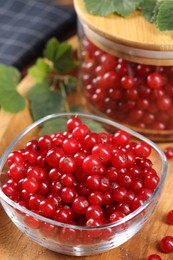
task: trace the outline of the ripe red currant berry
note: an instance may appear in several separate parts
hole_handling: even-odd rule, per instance
[[[63,141],[62,146],[65,153],[71,154],[75,154],[79,149],[79,143],[75,138],[71,137],[70,137],[68,138],[67,138]]]
[[[47,174],[45,170],[43,168],[35,166],[33,166],[27,170],[27,177],[35,178],[37,180],[42,180],[47,178]]]
[[[28,142],[27,141],[26,148],[28,150],[30,150],[36,152],[38,155],[39,151],[38,140],[32,140]]]
[[[173,252],[173,237],[171,236],[166,236],[162,238],[160,242],[160,248],[162,252],[169,253]]]
[[[113,197],[116,202],[121,202],[125,201],[127,194],[127,190],[125,188],[121,187],[118,187],[114,189],[113,193]]]
[[[150,189],[153,190],[156,188],[160,180],[159,176],[154,174],[150,174],[146,176],[144,181],[144,185],[145,187]]]
[[[44,179],[39,182],[39,186],[37,190],[37,194],[38,193],[44,196],[45,194],[45,197],[48,193],[50,188],[50,184],[48,180],[46,179]]]
[[[68,243],[70,245],[75,245],[78,238],[78,231],[74,229],[70,228],[66,228],[64,227],[60,229],[58,233],[58,240],[62,243],[66,243],[66,244]],[[74,221],[69,221],[69,224],[71,224],[75,225],[76,224],[72,222]]]
[[[169,224],[173,225],[173,210],[171,210],[167,213],[166,218],[166,222]]]
[[[111,88],[114,88],[119,86],[120,80],[119,75],[114,71],[110,71],[106,72],[103,76],[103,77],[100,78],[99,84],[101,88],[101,89],[108,90]]]
[[[160,73],[156,72],[154,72],[150,74],[149,75],[147,78],[147,82],[148,86],[152,89],[156,89],[160,88],[164,86],[166,82],[166,79],[164,75]]]
[[[66,124],[67,130],[70,132],[72,132],[74,128],[75,128],[81,124],[82,123],[80,119],[78,118],[80,117],[73,117],[69,119],[68,120]]]
[[[59,163],[60,158],[61,158],[65,155],[64,151],[60,148],[55,147],[49,150],[48,151],[46,155],[45,161],[52,167],[53,167],[57,168]]]
[[[139,195],[135,197],[131,204],[131,205],[132,210],[135,210],[144,204],[145,200],[145,198],[143,196]]]
[[[102,219],[104,216],[103,209],[98,205],[91,205],[90,207],[89,205],[86,211],[86,219],[92,219],[90,218],[97,219]]]
[[[43,135],[45,136],[41,136],[38,140],[38,146],[40,150],[45,152],[46,151],[50,149],[52,145],[52,140],[51,136],[47,135]]]
[[[53,238],[55,236],[57,229],[56,231],[56,226],[53,225],[45,222],[42,222],[39,231],[40,229],[40,231],[43,235],[44,237],[49,238]]]
[[[100,186],[100,179],[101,181],[100,176],[101,175],[95,174],[91,175],[90,175],[87,177],[86,184],[90,190],[98,190]]]
[[[22,183],[23,189],[24,189],[29,193],[33,193],[37,191],[35,190],[37,190],[39,186],[39,182],[34,178],[30,177],[28,177],[24,179]]]
[[[169,146],[165,148],[164,150],[165,156],[166,154],[167,159],[172,159],[173,157],[173,146]]]
[[[14,163],[10,166],[9,170],[9,174],[8,172],[9,177],[15,180],[20,180],[26,177],[26,171],[27,173],[25,166],[21,163]]]
[[[111,161],[112,165],[117,169],[126,168],[129,162],[126,152],[125,152],[121,150],[117,150],[112,156]]]
[[[76,189],[73,187],[64,187],[61,191],[60,195],[62,200],[66,203],[72,203],[76,197]]]
[[[26,161],[27,162],[31,164],[32,164],[36,163],[38,154],[34,151],[26,150],[23,154]]]
[[[89,128],[84,124],[81,124],[75,128],[74,129],[72,132],[72,136],[78,140],[83,141],[87,134],[91,133],[90,132]]]
[[[31,210],[39,210],[39,206],[41,202],[44,198],[42,195],[36,193],[36,194],[31,195],[29,199],[28,204]]]
[[[153,254],[149,256],[148,256],[147,260],[162,260],[162,258],[157,254]]]
[[[121,84],[124,89],[129,89],[133,88],[134,84],[134,81],[132,77],[128,75],[126,75],[122,77],[121,80]]]
[[[100,172],[100,170],[102,167],[103,166],[101,160],[95,155],[88,155],[88,156],[84,158],[82,165],[82,167],[84,171],[85,172],[90,175],[95,174],[99,174]]]
[[[29,228],[34,229],[38,229],[40,227],[41,221],[40,220],[28,215],[27,214],[24,218],[24,222]]]
[[[76,166],[75,159],[71,156],[66,155],[62,157],[61,157],[59,161],[59,168],[61,172],[68,174],[74,173],[76,168]]]
[[[56,207],[53,202],[54,201],[52,201],[48,199],[45,199],[41,201],[39,206],[39,210],[43,216],[50,218],[52,218],[54,215],[56,208]]]
[[[125,215],[125,214],[120,211],[114,211],[110,216],[109,220],[111,223],[121,219],[126,216]]]
[[[17,182],[15,180],[11,179],[7,181],[8,182],[4,184],[2,188],[2,190],[5,194],[7,196],[13,200],[16,200],[17,199],[19,194],[18,195]]]
[[[59,181],[62,175],[62,173],[56,168],[51,168],[51,170],[49,171],[47,176],[50,182],[57,181]]]
[[[117,180],[118,178],[118,171],[114,168],[116,167],[110,167],[106,169],[105,176],[110,180],[108,181],[113,182]]]
[[[130,140],[130,135],[126,132],[122,130],[120,130],[116,132],[113,136],[113,144],[114,144],[118,146],[125,146],[129,144]]]
[[[87,199],[83,196],[80,196],[78,197],[73,201],[72,206],[73,211],[77,214],[85,214],[88,206],[89,206],[89,203]]]
[[[54,214],[53,219],[60,222],[65,223],[70,223],[70,222],[72,219],[74,215],[74,213],[72,209],[70,207],[66,206],[67,207],[63,206],[65,207],[59,207]]]
[[[106,53],[102,55],[101,60],[102,67],[104,67],[104,70],[107,71],[114,71],[117,64],[117,61],[115,57],[109,54]]]
[[[92,149],[92,154],[98,157],[101,161],[102,162],[104,163],[110,160],[112,155],[112,147],[110,145],[102,144],[96,144]]]
[[[95,133],[91,133],[93,132],[89,133],[90,134],[86,135],[83,141],[84,146],[87,148],[92,148],[95,144],[96,146],[96,144],[98,140],[98,135]]]
[[[62,175],[60,180],[63,185],[67,187],[72,186],[75,180],[74,176],[72,176],[74,175],[70,173],[66,173]]]
[[[13,151],[15,152],[11,152],[8,156],[7,161],[9,166],[10,166],[14,163],[21,163],[21,164],[25,162],[25,159],[23,155],[21,155],[23,154],[17,151]]]
[[[99,191],[94,191],[90,193],[88,197],[89,204],[92,205],[97,205],[101,206],[103,203],[103,194]]]
[[[142,141],[138,144],[137,144],[134,150],[136,156],[143,158],[144,158],[148,157],[151,153],[151,146],[145,142]]]

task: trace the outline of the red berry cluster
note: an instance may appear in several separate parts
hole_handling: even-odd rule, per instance
[[[8,157],[8,180],[2,187],[3,192],[14,201],[25,207],[31,211],[47,218],[60,222],[77,225],[92,226],[98,226],[112,222],[120,219],[132,212],[142,205],[151,195],[159,183],[159,177],[152,166],[152,162],[148,157],[151,153],[151,146],[143,141],[139,142],[131,141],[131,137],[127,132],[120,130],[113,134],[105,132],[96,133],[90,130],[87,125],[82,122],[79,117],[71,117],[66,124],[66,131],[55,133],[51,135],[44,135],[36,139],[29,141],[23,149],[17,150],[10,153]],[[32,228],[38,228],[38,220],[34,219],[30,216],[26,216],[25,223]],[[51,226],[46,228],[51,232]]]
[[[159,182],[159,178],[152,166],[152,162],[147,158],[151,152],[151,147],[147,144],[143,142],[138,143],[130,142],[130,138],[129,134],[121,130],[113,135],[105,133],[97,133],[91,132],[87,126],[81,122],[77,116],[67,121],[67,131],[63,133],[57,133],[50,136],[44,135],[37,140],[33,140],[27,143],[24,149],[17,151],[11,152],[8,158],[9,171],[8,172],[9,180],[3,187],[4,193],[12,199],[37,213],[49,218],[66,223],[70,223],[75,220],[75,214],[84,215],[85,224],[89,226],[91,218],[100,218],[103,223],[113,221],[128,214],[136,209],[148,199]],[[68,214],[62,214],[63,210],[68,212]]]
[[[82,73],[82,84],[86,98],[91,106],[98,109],[98,111],[117,121],[124,123],[143,129],[149,129],[164,130],[173,129],[173,66],[155,66],[133,63],[107,53],[97,47],[85,37],[82,42],[83,50],[81,54],[82,58],[81,75]]]

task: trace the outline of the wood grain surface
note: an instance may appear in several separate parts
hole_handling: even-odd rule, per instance
[[[143,16],[141,16],[139,12],[135,12],[124,19],[123,17],[114,14],[105,17],[101,16],[92,15],[87,12],[83,0],[74,0],[74,6],[77,13],[81,20],[89,26],[92,30],[109,39],[115,40],[118,43],[133,47],[152,50],[167,51],[173,51],[173,32],[166,31],[162,32],[157,29],[155,25],[145,20]]]
[[[103,260],[145,260],[149,254],[155,253],[159,253],[163,260],[173,260],[173,254],[164,254],[159,252],[158,245],[159,240],[164,236],[173,234],[173,227],[165,223],[165,216],[169,209],[173,209],[172,197],[173,183],[173,160],[168,162],[168,172],[166,182],[164,186],[160,201],[155,211],[150,219],[141,230],[141,231],[126,243],[119,247],[102,254],[83,257],[75,257],[59,254],[48,250],[37,244],[20,231],[18,229],[11,221],[6,214],[0,205],[0,259],[5,260],[71,260],[75,259],[86,260],[94,260],[98,259]],[[16,135],[29,124],[30,124],[32,120],[28,109],[27,107],[24,111],[15,115],[0,113],[0,126],[3,125],[6,130],[3,135],[1,130],[0,144],[1,142],[1,154]],[[19,87],[21,93],[25,94],[34,81],[28,76],[24,78]],[[76,95],[71,96],[69,101],[75,104],[86,106],[85,101],[80,91],[75,94]],[[162,149],[169,144],[159,144]]]
[[[161,238],[166,235],[173,235],[173,226],[166,224],[165,220],[165,216],[169,209],[173,209],[173,198],[172,194],[173,188],[173,160],[168,162],[168,172],[166,182],[161,197],[160,201],[155,211],[150,219],[138,233],[126,243],[119,247],[99,255],[88,256],[80,257],[66,256],[64,251],[64,255],[53,252],[35,243],[18,229],[11,221],[6,214],[1,205],[0,206],[0,259],[3,260],[72,260],[76,259],[83,260],[128,260],[146,260],[148,255],[155,253],[158,253],[162,258],[162,260],[173,260],[173,254],[166,254],[159,252],[158,244]],[[31,123],[32,119],[28,107],[26,109],[16,115],[9,114],[2,111],[0,111],[0,156],[5,149],[9,144],[25,127]],[[19,90],[24,96],[33,82],[32,78],[26,76],[19,85]],[[85,101],[80,91],[80,89],[76,94],[70,97],[69,101],[75,104],[81,104],[85,109]],[[170,144],[159,144],[161,149]],[[76,39],[72,39],[72,43],[76,44]]]

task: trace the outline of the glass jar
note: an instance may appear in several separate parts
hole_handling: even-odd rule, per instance
[[[84,1],[80,0],[74,0],[74,4],[79,20],[79,25],[78,32],[80,43],[80,59],[81,63],[80,70],[80,75],[82,90],[87,101],[87,104],[91,112],[97,114],[107,117],[130,127],[155,141],[159,141],[164,142],[173,140],[173,32],[161,32],[152,24],[148,22],[137,12],[127,18],[123,18],[112,14],[108,17],[100,17],[91,15],[85,10]]]

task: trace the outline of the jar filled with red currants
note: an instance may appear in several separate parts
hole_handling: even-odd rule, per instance
[[[79,22],[78,33],[79,38],[80,73],[80,82],[88,107],[91,112],[111,119],[125,125],[155,141],[160,142],[173,141],[173,33],[160,31],[155,25],[150,23],[141,16],[139,12],[135,12],[128,17],[124,18],[115,14],[104,17],[89,14],[85,8],[84,1],[80,0],[74,0],[74,4],[78,17]]]

